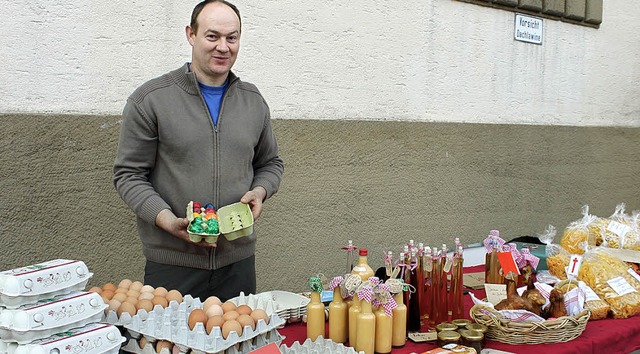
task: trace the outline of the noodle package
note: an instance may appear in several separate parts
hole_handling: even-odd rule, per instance
[[[565,268],[569,265],[570,257],[570,253],[558,244],[554,244],[553,240],[556,234],[555,226],[549,225],[543,234],[539,235],[538,237],[542,243],[546,245],[546,261],[549,272],[553,275],[562,280],[567,279],[566,271]]]

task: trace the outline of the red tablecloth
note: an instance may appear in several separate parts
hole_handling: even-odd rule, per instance
[[[487,340],[486,347],[519,354],[564,353],[589,354],[589,353],[598,354],[605,353],[609,354],[628,353],[640,349],[640,314],[627,319],[608,319],[588,322],[584,331],[579,337],[569,342],[550,344],[528,345],[512,345],[490,340]],[[284,328],[279,330],[280,334],[286,337],[281,343],[290,346],[296,341],[302,343],[306,338],[306,325],[302,323],[287,324]],[[408,340],[405,347],[394,349],[392,354],[413,353],[421,353],[437,347],[434,342],[420,343],[415,343]],[[470,319],[468,311],[473,304],[470,296],[465,295],[465,309],[466,317]],[[478,272],[484,270],[484,265],[466,268],[464,272]],[[484,290],[471,290],[478,299],[486,296]],[[328,323],[326,332],[328,336]]]

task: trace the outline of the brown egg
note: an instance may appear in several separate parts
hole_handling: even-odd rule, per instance
[[[210,306],[214,304],[221,305],[222,303],[218,297],[214,296],[210,296],[204,301],[203,305],[203,309],[206,311]]]
[[[135,305],[138,303],[138,298],[134,297],[127,297],[125,301],[123,302],[127,302],[132,304]]]
[[[103,290],[101,294],[100,294],[103,299],[107,299],[108,300],[104,302],[107,303],[109,299],[110,301],[114,295],[114,292],[111,290]]]
[[[140,292],[135,290],[128,290],[126,293],[127,296],[129,297],[133,297],[138,298],[140,294]]]
[[[88,290],[88,292],[94,292],[99,294],[103,291],[102,288],[95,286],[97,287],[93,287]]]
[[[159,305],[165,308],[168,306],[168,302],[165,297],[157,296],[156,296],[151,300],[154,306]]]
[[[109,310],[117,312],[122,302],[118,300],[114,299],[113,299],[108,302],[108,308],[106,309],[107,313]]]
[[[144,348],[148,343],[148,342],[144,336],[141,336],[140,340],[139,338],[139,343],[140,349],[144,349]]]
[[[129,290],[130,289],[124,288],[120,288],[120,287],[115,290],[116,295],[118,293],[122,293],[126,294]]]
[[[103,285],[102,289],[105,290],[110,290],[114,291],[118,288],[112,283],[107,283]]]
[[[122,279],[118,285],[119,288],[123,288],[127,289],[131,286],[132,282],[130,279]]]
[[[140,293],[145,292],[149,292],[153,293],[155,289],[154,288],[153,286],[149,285],[143,285],[139,291]]]
[[[119,318],[121,317],[124,312],[128,313],[132,316],[136,315],[137,310],[134,304],[132,304],[128,302],[123,302],[120,306],[117,312]]]
[[[205,328],[207,333],[210,334],[213,328],[216,327],[222,327],[223,323],[225,322],[221,315],[216,315],[208,318]]]
[[[125,300],[129,297],[124,293],[120,292],[121,293],[115,293],[112,298],[113,301],[114,299],[119,301],[122,302],[127,301]]]
[[[168,291],[166,295],[165,296],[168,302],[175,301],[178,303],[182,303],[183,299],[183,297],[181,293],[177,290],[173,289],[173,290]]]
[[[205,312],[201,309],[193,309],[189,315],[188,319],[188,323],[189,327],[193,330],[195,328],[196,324],[200,322],[204,326],[208,320]]]
[[[247,314],[247,315],[251,314],[252,310],[250,306],[246,305],[241,305],[237,307],[235,311],[239,313],[238,314],[242,315],[243,314]]]
[[[236,332],[240,337],[242,334],[242,327],[238,321],[234,320],[228,320],[230,321],[225,321],[221,329],[223,337],[224,338],[226,339],[230,336],[228,335],[232,332]]]
[[[237,307],[233,302],[227,301],[221,305],[222,308],[225,313],[229,311],[235,310]]]
[[[266,312],[262,309],[255,309],[251,314],[251,316],[254,320],[256,324],[257,324],[260,319],[264,320],[265,324],[268,324],[269,322],[269,317]]]
[[[136,309],[138,310],[143,309],[148,312],[152,311],[154,306],[151,300],[146,299],[142,299],[141,301],[140,299],[136,305]]]
[[[206,311],[208,317],[216,316],[217,315],[222,316],[224,313],[220,305],[214,304],[212,304]]]
[[[141,291],[139,290],[143,287],[143,283],[139,281],[133,281],[129,288],[131,290]]]
[[[158,340],[156,344],[156,352],[159,353],[160,353],[161,350],[165,348],[169,350],[170,353],[174,345],[170,342],[165,340]]]
[[[239,322],[243,329],[247,326],[250,326],[252,330],[255,330],[255,322],[253,318],[248,314],[241,314],[237,319],[238,323]]]
[[[166,296],[168,292],[166,288],[162,287],[158,287],[153,290],[153,294],[156,296],[162,296],[166,297]]]
[[[153,293],[147,292],[141,292],[138,298],[140,300],[146,299],[147,300],[152,300],[155,296],[154,297]]]
[[[227,312],[225,312],[222,316],[222,318],[226,321],[232,320],[236,320],[239,316],[238,312],[234,311],[236,310],[231,310]]]

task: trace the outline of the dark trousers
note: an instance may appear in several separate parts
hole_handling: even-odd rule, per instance
[[[156,287],[164,287],[168,290],[176,289],[184,295],[190,294],[193,298],[199,297],[203,303],[208,296],[217,296],[222,302],[239,295],[241,291],[246,295],[256,293],[255,255],[248,258],[215,270],[208,270],[162,264],[146,260],[144,283]]]

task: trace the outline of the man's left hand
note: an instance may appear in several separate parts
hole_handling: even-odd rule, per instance
[[[254,221],[258,219],[262,212],[263,207],[263,203],[266,197],[267,193],[265,189],[260,186],[258,186],[244,194],[240,201],[245,204],[248,204],[252,212]]]

